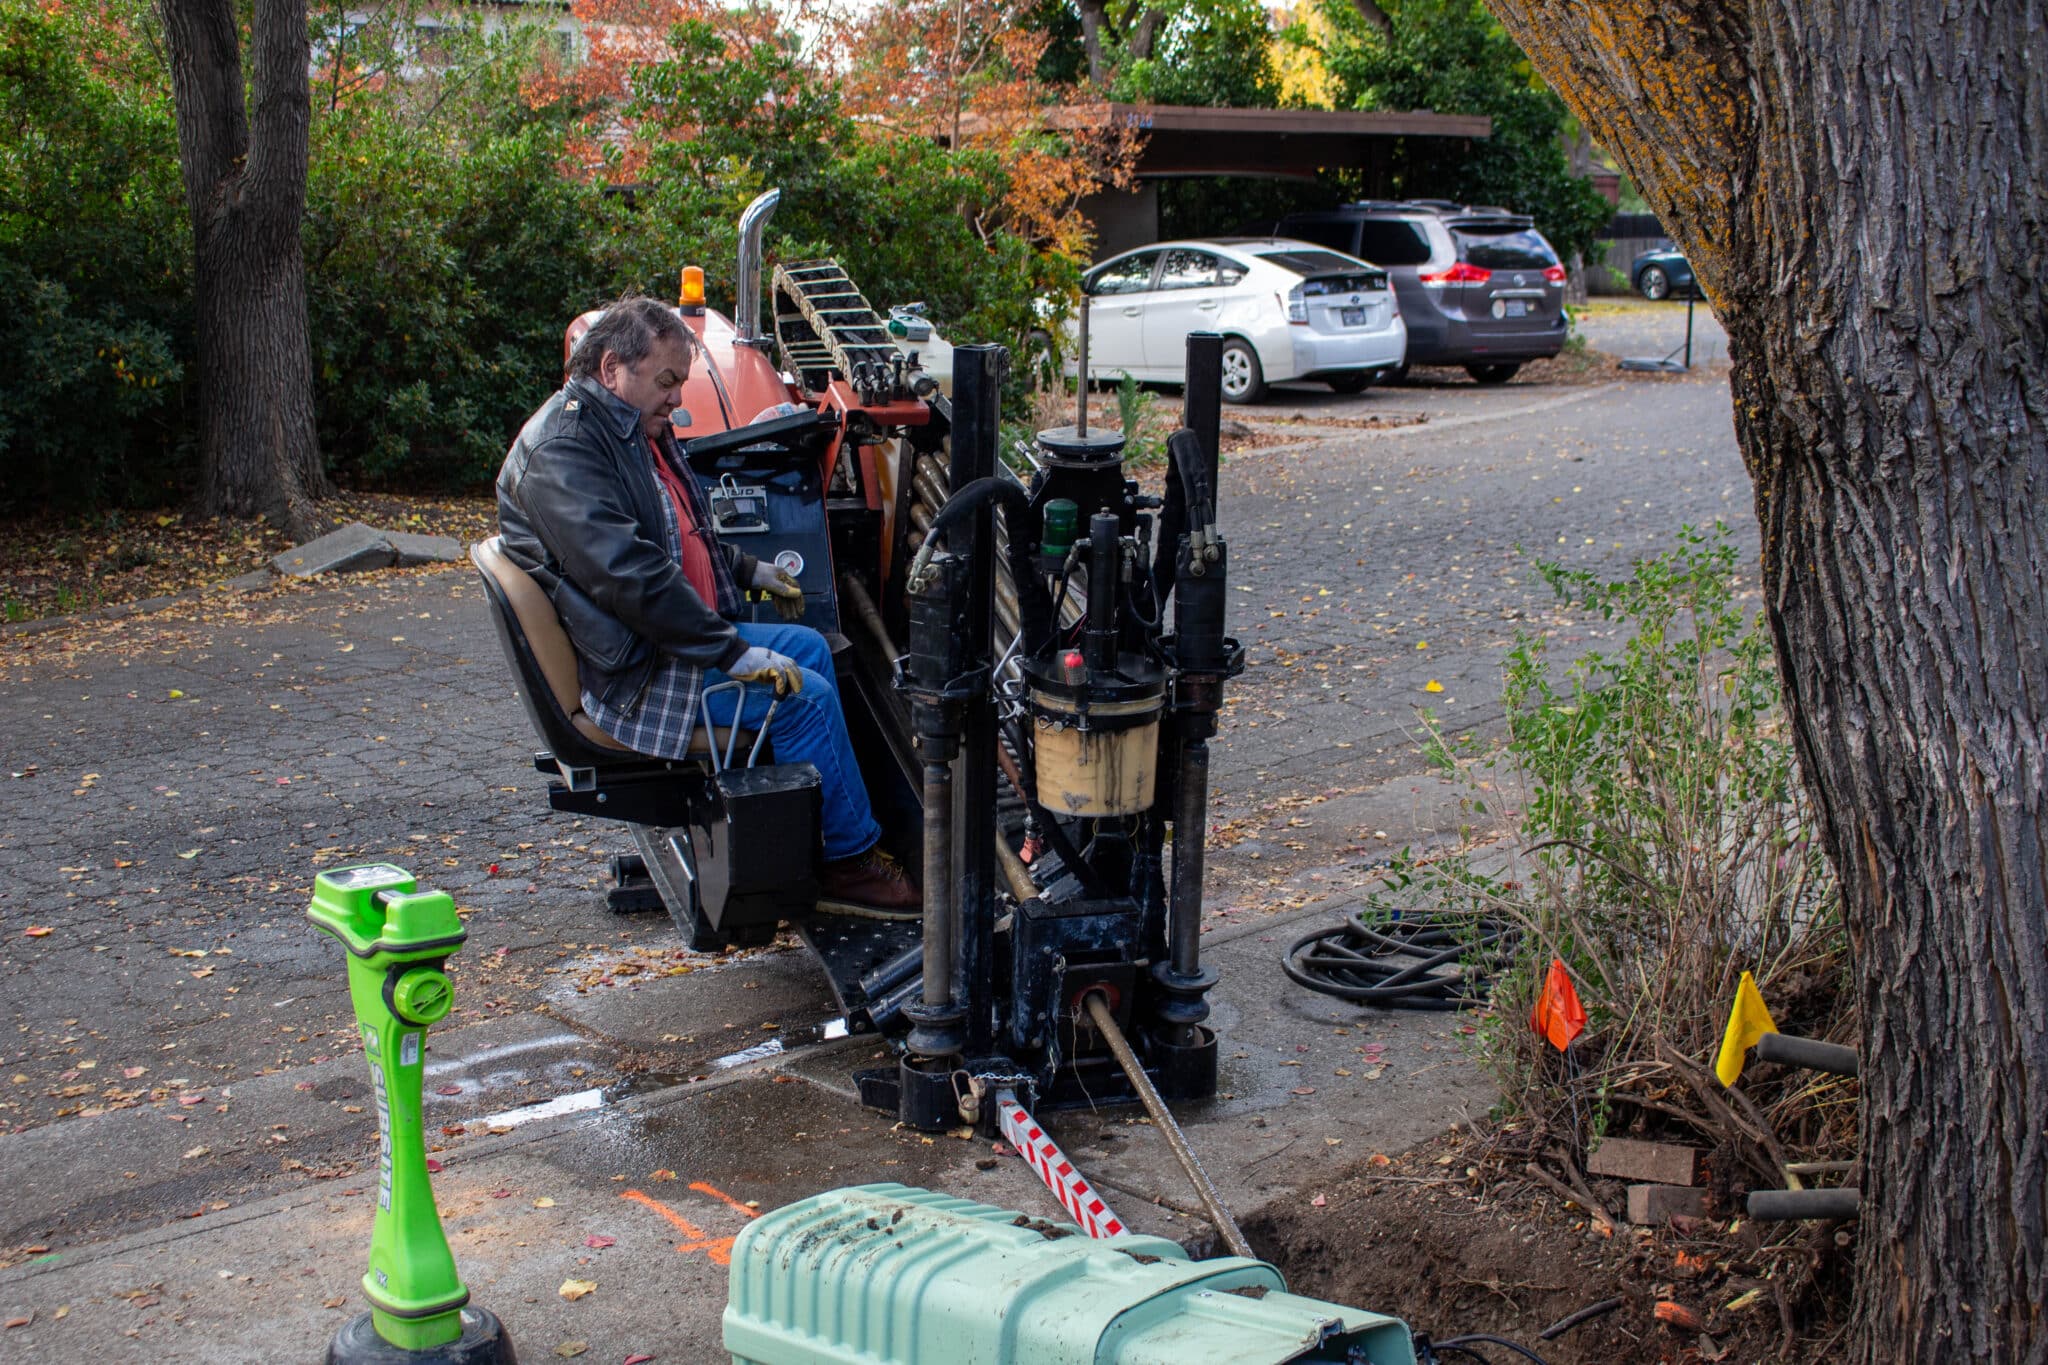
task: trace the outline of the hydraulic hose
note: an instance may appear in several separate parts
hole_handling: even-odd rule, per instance
[[[914,584],[930,561],[940,535],[993,498],[1005,511],[1011,574],[1017,594],[1020,632],[1029,646],[1042,643],[1052,624],[1052,606],[1034,562],[1033,547],[1024,533],[1030,513],[1029,497],[1015,481],[997,475],[977,480],[952,493],[926,529],[926,537],[905,580]]]
[[[1491,919],[1421,914],[1371,925],[1355,914],[1342,924],[1305,935],[1287,950],[1282,967],[1292,980],[1315,991],[1358,1004],[1395,1009],[1451,1011],[1484,1005],[1490,990],[1492,974],[1520,937],[1516,928]]]

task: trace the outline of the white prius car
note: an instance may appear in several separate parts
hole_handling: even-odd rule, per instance
[[[1387,272],[1369,263],[1310,243],[1285,239],[1219,238],[1152,244],[1111,258],[1088,271],[1082,282],[1090,319],[1089,373],[1097,381],[1115,381],[1126,373],[1140,381],[1183,383],[1186,335],[1209,330],[1224,335],[1222,390],[1226,403],[1255,403],[1273,381],[1318,380],[1340,393],[1356,393],[1405,362],[1406,330]],[[1069,323],[1069,375],[1078,368],[1077,325]]]

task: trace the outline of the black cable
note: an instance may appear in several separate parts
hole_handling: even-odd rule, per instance
[[[1497,920],[1458,916],[1414,914],[1390,921],[1368,923],[1361,912],[1337,926],[1312,932],[1289,946],[1282,967],[1292,980],[1313,990],[1358,1004],[1401,1009],[1449,1011],[1485,1005],[1493,972],[1513,949],[1520,930]]]
[[[1441,1357],[1436,1353],[1440,1350],[1447,1349],[1459,1356],[1479,1361],[1481,1365],[1493,1365],[1488,1358],[1477,1352],[1454,1346],[1446,1348],[1431,1342],[1424,1336],[1418,1336],[1414,1344],[1416,1355],[1417,1365],[1441,1365]]]
[[[1468,1334],[1463,1336],[1432,1343],[1435,1349],[1466,1349],[1466,1343],[1484,1343],[1509,1349],[1539,1365],[1547,1365],[1543,1358],[1527,1348],[1508,1339],[1486,1334]]]

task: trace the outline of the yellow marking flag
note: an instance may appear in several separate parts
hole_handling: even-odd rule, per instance
[[[1778,1031],[1750,971],[1743,971],[1715,1067],[1717,1076],[1724,1087],[1734,1086],[1744,1067],[1746,1053],[1764,1034]]]

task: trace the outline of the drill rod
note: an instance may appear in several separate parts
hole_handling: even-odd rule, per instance
[[[1117,1023],[1101,991],[1090,991],[1083,999],[1090,1016],[1103,1035],[1156,1128],[1160,1130],[1191,1181],[1197,1195],[1222,1239],[1235,1255],[1253,1259],[1256,1255],[1221,1199],[1177,1123],[1149,1079]]]

